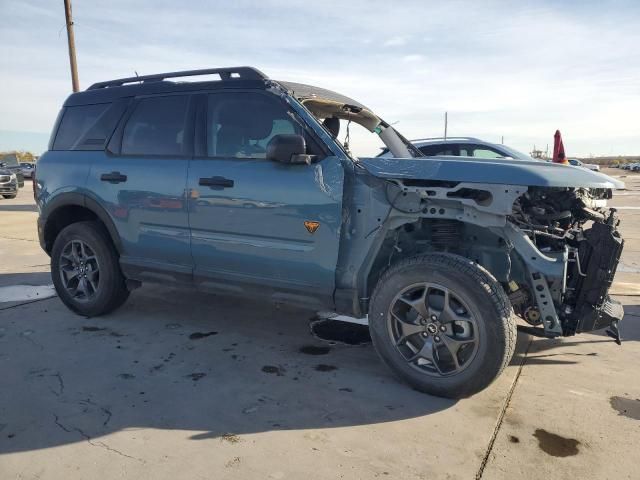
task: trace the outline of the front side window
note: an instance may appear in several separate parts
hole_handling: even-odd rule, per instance
[[[268,142],[277,134],[303,134],[303,130],[296,120],[291,117],[283,104],[277,99],[263,94],[247,92],[210,94],[208,98],[207,131],[207,153],[209,157],[242,158],[265,159]]]
[[[127,122],[123,132],[121,152],[126,155],[153,155],[176,156],[185,154],[185,132],[189,101],[189,97],[185,95],[145,98],[140,100]]]

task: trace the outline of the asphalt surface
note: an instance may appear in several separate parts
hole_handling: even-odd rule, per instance
[[[286,309],[159,286],[147,286],[135,291],[122,309],[102,318],[83,318],[69,312],[51,292],[47,256],[40,250],[35,229],[36,214],[29,181],[16,200],[0,201],[0,479],[100,479],[355,478],[638,478],[637,460],[633,453],[640,448],[640,341],[638,274],[640,270],[640,174],[625,174],[628,190],[617,194],[611,204],[620,208],[626,244],[614,290],[626,307],[622,348],[599,332],[557,340],[535,339],[520,334],[513,362],[491,387],[470,399],[451,401],[417,393],[395,379],[379,361],[370,345],[329,344],[312,336],[309,326],[315,312]]]

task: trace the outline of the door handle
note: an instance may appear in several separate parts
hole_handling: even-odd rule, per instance
[[[218,187],[226,188],[230,188],[234,187],[234,182],[233,180],[218,176],[206,178],[199,178],[199,185],[204,186],[208,186],[213,188]]]
[[[128,181],[127,180],[127,176],[122,174],[118,171],[114,171],[114,172],[102,174],[100,177],[100,181],[105,181],[114,184],[119,183]]]

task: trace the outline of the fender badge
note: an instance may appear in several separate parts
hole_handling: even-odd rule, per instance
[[[320,224],[319,222],[311,221],[304,221],[304,225],[310,234],[314,234],[317,230],[319,228]]]

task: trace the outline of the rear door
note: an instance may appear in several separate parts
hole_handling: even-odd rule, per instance
[[[106,207],[121,237],[123,250],[121,257],[121,264],[126,273],[135,278],[168,279],[190,281],[192,273],[186,192],[188,162],[193,150],[193,130],[194,106],[191,95],[185,94],[160,95],[135,98],[109,143],[108,152],[92,164],[88,187],[99,203]]]
[[[188,185],[192,251],[195,268],[195,280],[204,287],[239,290],[241,285],[252,284],[258,286],[262,293],[286,292],[299,297],[320,297],[325,302],[333,296],[341,220],[343,180],[343,169],[338,158],[327,154],[280,98],[263,91],[227,91],[202,95],[201,112],[198,128],[202,128],[201,142],[202,150],[190,163]],[[266,160],[266,147],[272,137],[281,133],[303,134],[307,140],[307,151],[318,155],[318,162],[311,165],[287,165]]]

